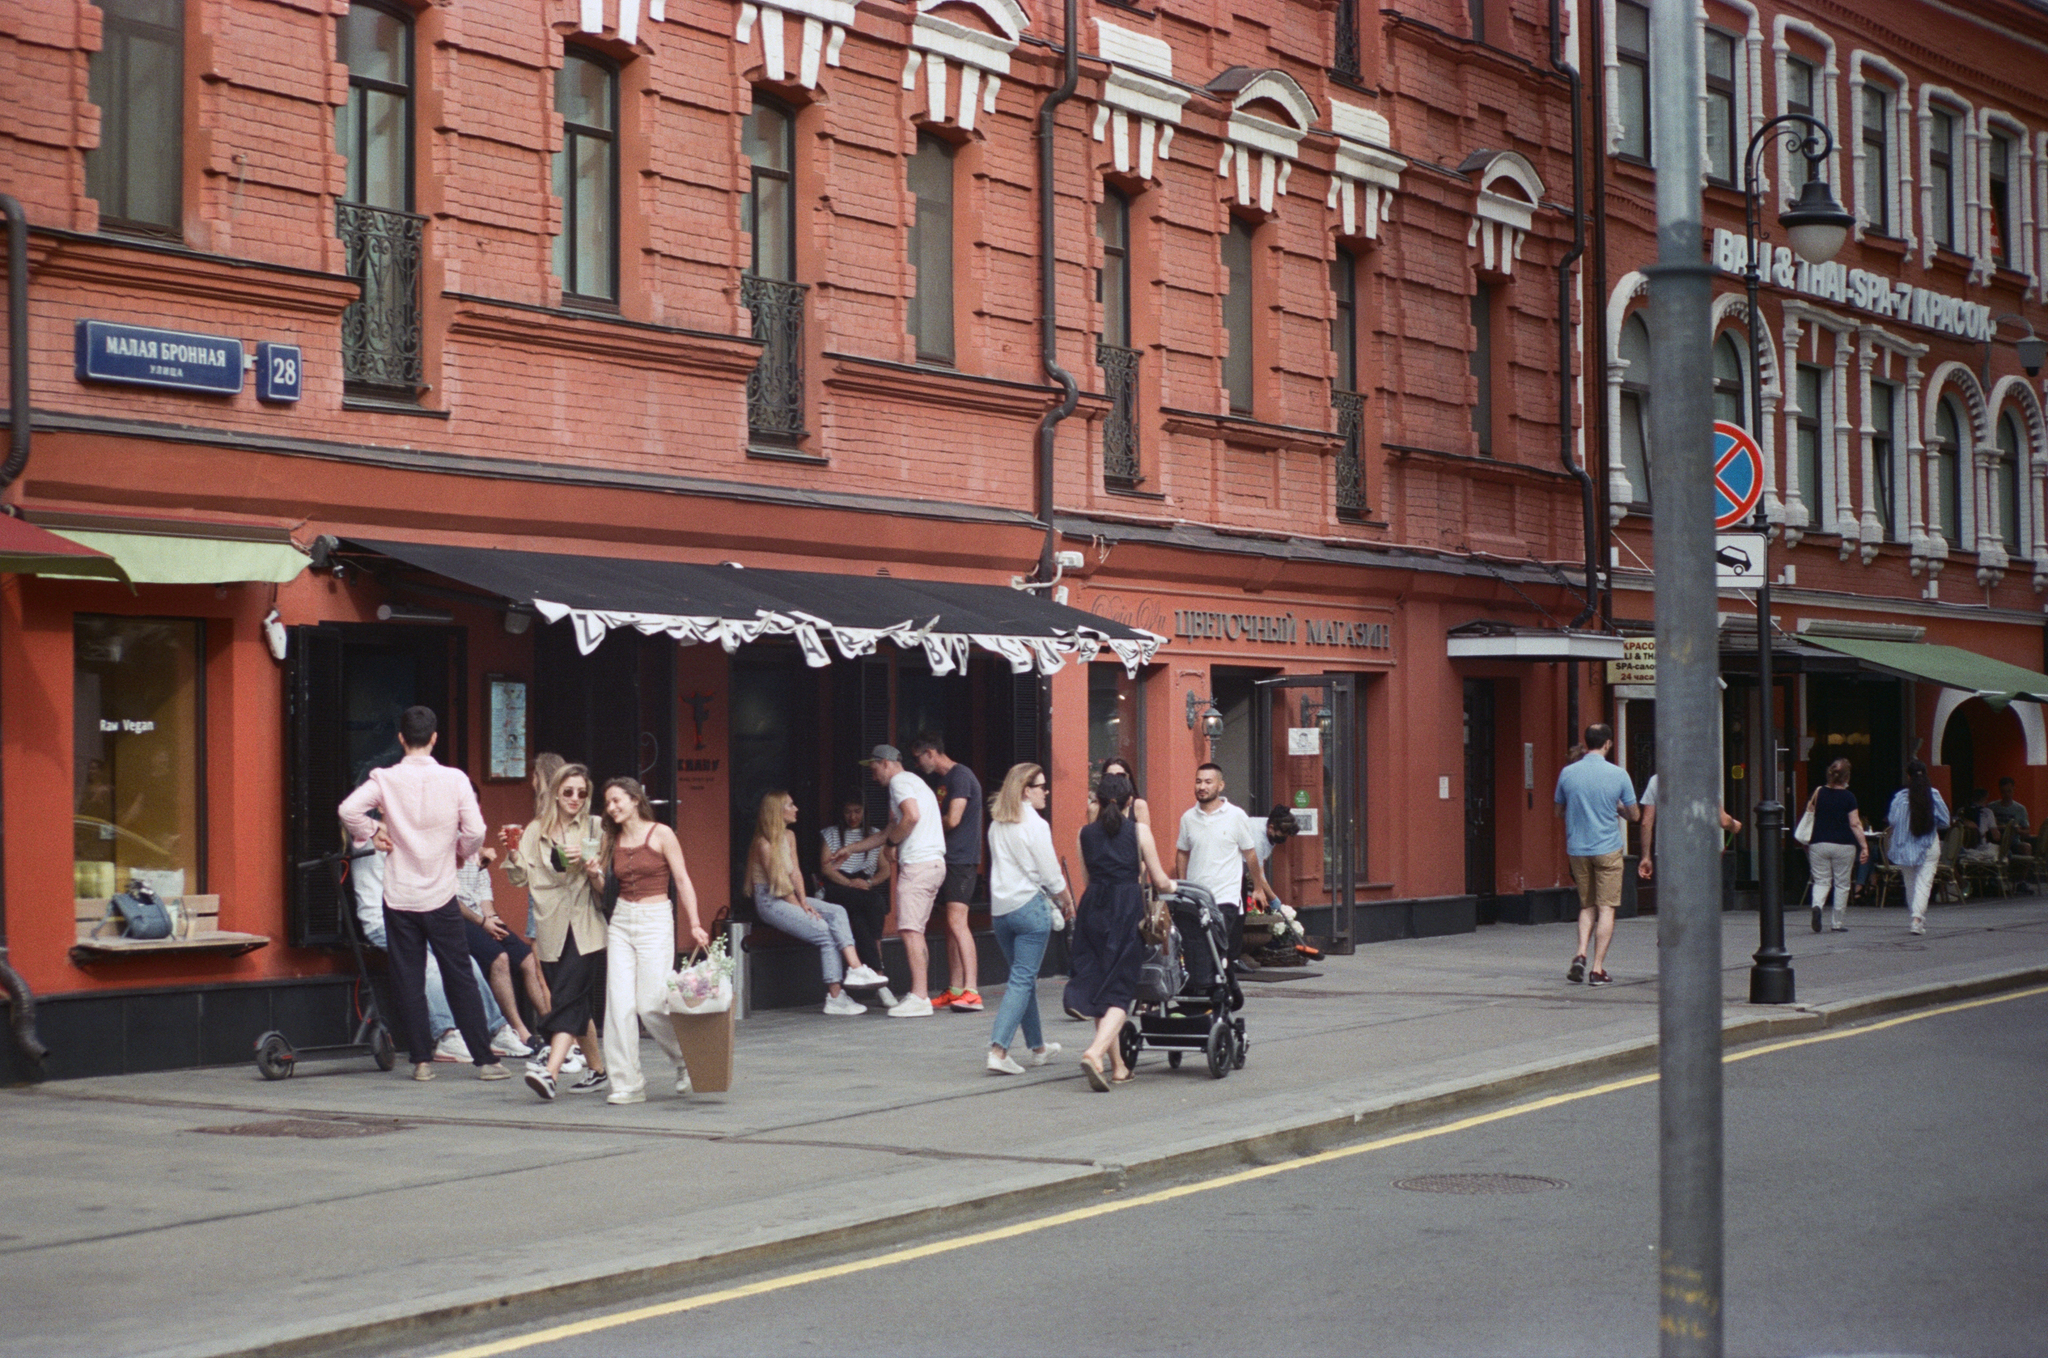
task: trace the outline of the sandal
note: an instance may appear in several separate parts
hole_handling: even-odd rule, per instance
[[[1095,1092],[1109,1092],[1111,1086],[1102,1068],[1099,1058],[1093,1058],[1085,1054],[1079,1059],[1089,1084]]]

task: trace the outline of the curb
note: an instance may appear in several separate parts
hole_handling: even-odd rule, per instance
[[[1076,1170],[1044,1183],[889,1214],[824,1230],[807,1230],[716,1253],[687,1254],[506,1290],[451,1296],[424,1305],[232,1348],[178,1351],[208,1358],[289,1358],[312,1353],[383,1352],[402,1340],[431,1343],[451,1322],[459,1329],[517,1322],[517,1312],[532,1309],[537,1319],[643,1296],[647,1292],[716,1282],[772,1264],[859,1249],[874,1249],[982,1224],[962,1215],[987,1219],[1112,1192],[1296,1158],[1385,1132],[1394,1125],[1430,1121],[1534,1092],[1655,1068],[1658,1044],[1653,1037],[1499,1072],[1477,1081],[1429,1086],[1383,1097],[1345,1112],[1154,1153],[1141,1161]],[[1868,1020],[2048,983],[2048,966],[2032,966],[1958,981],[1927,984],[1833,1003],[1729,1019],[1723,1023],[1723,1049],[1829,1029],[1851,1027]]]

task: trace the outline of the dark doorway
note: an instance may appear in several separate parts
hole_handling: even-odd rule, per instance
[[[1823,785],[1828,767],[1837,757],[1850,760],[1851,786],[1865,824],[1881,821],[1893,792],[1904,782],[1903,681],[1884,676],[1812,676],[1807,679],[1805,736],[1811,740],[1805,771],[1807,789]],[[1968,765],[1974,752],[1964,722],[1951,721],[1944,740],[1945,752],[1959,729],[1966,733],[1958,750]],[[1959,790],[1967,794],[1969,769],[1956,770]],[[1786,791],[1788,821],[1797,821],[1789,786]]]
[[[798,804],[797,840],[800,861],[807,878],[815,868],[815,848],[821,828],[832,821],[837,809],[826,804],[838,791],[820,788],[820,730],[819,671],[806,667],[796,647],[758,643],[741,649],[731,660],[730,803],[730,890],[733,901],[742,898],[747,857],[764,795],[776,790],[788,791]]]
[[[642,782],[660,818],[673,822],[675,713],[674,642],[663,636],[648,637],[625,627],[609,631],[601,645],[589,655],[580,654],[567,624],[536,626],[532,728],[533,750],[556,752],[572,762],[585,763],[599,787],[611,777],[632,776]]]
[[[1264,751],[1255,751],[1254,740],[1256,680],[1272,675],[1272,670],[1216,666],[1211,669],[1211,696],[1224,720],[1224,733],[1212,743],[1209,758],[1224,770],[1227,797],[1252,815],[1267,809],[1258,804],[1264,795]],[[1185,788],[1152,790],[1149,798],[1156,803],[1163,796],[1168,806],[1192,804],[1192,786]]]
[[[1467,679],[1463,681],[1465,779],[1465,893],[1485,899],[1496,893],[1496,694],[1493,680]]]
[[[1974,739],[1966,714],[1959,710],[1951,714],[1944,730],[1940,753],[1940,763],[1948,767],[1950,772],[1951,804],[1959,810],[1969,805],[1976,786]]]

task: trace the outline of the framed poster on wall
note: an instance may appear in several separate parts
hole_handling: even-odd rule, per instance
[[[522,781],[528,777],[529,743],[528,720],[528,686],[526,681],[499,675],[486,675],[488,760],[486,777],[491,780]]]

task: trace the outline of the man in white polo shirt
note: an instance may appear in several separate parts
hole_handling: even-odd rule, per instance
[[[1243,929],[1242,880],[1248,871],[1255,887],[1251,903],[1263,908],[1272,895],[1257,848],[1261,832],[1246,814],[1226,799],[1224,773],[1218,764],[1204,763],[1198,767],[1195,782],[1196,805],[1185,812],[1179,823],[1174,876],[1207,888],[1223,912],[1229,928],[1229,956],[1234,963],[1242,951]]]
[[[896,846],[895,902],[896,924],[911,971],[911,992],[886,1011],[890,1017],[924,1017],[934,1013],[928,990],[928,946],[924,933],[946,875],[946,842],[943,815],[933,790],[923,778],[904,770],[901,752],[891,744],[877,744],[864,762],[877,782],[887,787],[892,808],[889,826],[859,841],[844,844],[828,858],[835,867],[853,855],[886,845]]]

